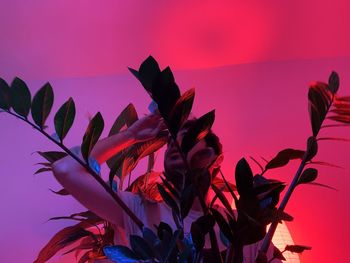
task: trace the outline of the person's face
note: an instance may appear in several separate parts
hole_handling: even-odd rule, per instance
[[[190,150],[187,156],[187,161],[191,168],[192,169],[208,168],[210,173],[211,173],[210,165],[214,162],[217,157],[216,153],[215,153],[214,149],[206,144],[205,140],[201,140]],[[173,174],[175,170],[180,172],[185,170],[185,166],[176,146],[172,140],[170,140],[166,149],[164,159],[164,164],[165,172],[169,174]],[[180,146],[184,135],[187,130],[186,128],[180,130],[177,136],[177,141]]]

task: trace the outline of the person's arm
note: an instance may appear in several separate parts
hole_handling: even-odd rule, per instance
[[[112,223],[119,225],[123,225],[123,218],[120,207],[95,179],[75,160],[71,156],[67,156],[53,163],[53,173],[58,182],[76,199],[84,206],[101,217]],[[150,115],[137,121],[128,129],[110,137],[98,141],[91,153],[90,156],[95,159],[101,164],[120,151],[130,146],[134,143],[152,139],[165,127],[159,115]],[[79,149],[79,158],[82,158],[81,154]]]

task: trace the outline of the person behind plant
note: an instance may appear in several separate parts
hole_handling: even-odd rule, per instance
[[[114,244],[129,246],[128,238],[130,234],[141,235],[140,229],[134,223],[111,197],[80,164],[75,161],[72,157],[68,156],[53,163],[53,173],[58,182],[76,199],[84,206],[104,219],[110,222],[115,230]],[[140,119],[127,129],[117,134],[107,138],[99,140],[91,152],[91,156],[101,165],[117,153],[126,148],[136,143],[146,141],[155,138],[160,131],[166,129],[164,122],[159,114],[155,113]],[[168,223],[174,230],[176,227],[172,215],[172,210],[162,202],[150,202],[141,199],[139,195],[130,192],[118,191],[117,194],[128,206],[143,222],[145,226],[155,230],[155,225],[157,225],[162,221]],[[194,146],[187,155],[187,161],[192,169],[208,169],[209,173],[214,177],[223,160],[222,146],[217,136],[211,130],[208,135]],[[164,171],[168,180],[175,184],[180,184],[179,178],[179,174],[186,169],[183,161],[173,141],[169,140],[164,157]],[[184,222],[184,231],[185,235],[190,233],[190,229],[191,223],[203,214],[199,200],[196,198],[190,211]],[[258,243],[244,247],[244,262],[255,262],[255,256],[258,250]],[[177,136],[177,140],[180,145],[184,134],[194,121],[188,120],[182,127]],[[214,227],[221,252],[225,249],[224,245],[220,242],[218,225]],[[205,248],[210,248],[210,241],[207,234],[205,244]],[[273,249],[271,245],[267,257],[272,258]],[[205,198],[207,204],[211,203],[206,193]],[[281,262],[276,260],[272,262]]]

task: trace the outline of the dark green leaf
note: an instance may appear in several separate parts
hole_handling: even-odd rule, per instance
[[[191,237],[194,245],[196,249],[200,251],[204,247],[205,243],[205,236],[202,232],[199,225],[198,225],[193,222],[191,225]]]
[[[83,157],[87,162],[91,151],[97,142],[102,133],[104,126],[104,121],[102,116],[100,112],[98,112],[92,119],[89,124],[83,138],[83,141],[81,147],[81,152]]]
[[[63,104],[60,108],[55,115],[54,119],[55,129],[56,133],[62,142],[65,137],[66,136],[74,121],[76,111],[75,108],[75,104],[72,98],[69,98],[68,101]]]
[[[316,180],[318,173],[317,169],[312,168],[308,168],[304,170],[300,177],[298,181],[298,184],[303,184],[313,182],[315,180]]]
[[[265,169],[271,169],[285,166],[290,160],[295,159],[303,158],[305,152],[301,150],[297,150],[288,148],[281,151],[270,161],[266,164]]]
[[[216,195],[227,210],[230,214],[234,216],[232,208],[229,202],[226,198],[222,191],[216,187],[216,186],[212,184],[211,186],[214,191]]]
[[[180,213],[178,206],[176,202],[170,194],[165,190],[163,186],[157,183],[158,190],[162,197],[164,201],[169,207],[173,209],[177,216],[178,215],[179,217]]]
[[[10,95],[11,99],[11,103],[12,107],[15,112],[23,117],[27,118],[28,115],[30,110],[31,104],[31,95],[29,90],[25,82],[19,78],[17,77],[16,77],[11,84],[11,91]]]
[[[144,227],[142,231],[142,233],[143,237],[150,247],[153,248],[160,242],[159,238],[157,236],[150,228]]]
[[[198,225],[200,230],[203,235],[205,235],[214,227],[215,223],[215,219],[212,214],[208,214],[204,215],[195,220],[193,223]]]
[[[130,244],[132,249],[138,257],[145,260],[150,259],[154,257],[154,255],[151,248],[150,248],[148,244],[142,237],[134,235],[130,235]]]
[[[194,99],[195,95],[195,89],[193,88],[184,93],[178,100],[170,113],[169,120],[169,130],[172,134],[176,135],[183,124],[188,118],[189,115],[192,109]]]
[[[228,224],[223,216],[220,212],[213,208],[210,208],[210,210],[220,228],[220,229],[228,240],[232,243],[234,239],[234,237],[233,233],[230,228],[229,224]]]
[[[6,81],[1,78],[0,79],[0,108],[4,110],[9,110],[11,106],[11,91],[9,86]]]
[[[215,118],[215,110],[212,110],[199,118],[199,119],[195,120],[195,121],[194,125],[190,127],[186,133],[185,133],[182,141],[181,148],[186,155],[200,140],[202,140],[207,135],[211,128],[214,122]]]
[[[316,138],[312,136],[310,136],[307,141],[307,154],[306,161],[309,161],[313,159],[316,155],[318,151],[318,146]]]
[[[182,190],[180,203],[181,211],[181,218],[184,219],[189,213],[194,201],[196,195],[195,194],[194,184],[189,184]]]
[[[287,245],[285,248],[286,251],[289,251],[293,253],[301,253],[306,250],[311,250],[311,247],[307,246],[299,245]]]
[[[329,87],[328,87],[330,91],[334,94],[337,93],[337,92],[339,88],[339,75],[334,71],[332,71],[331,75],[329,77],[328,83]]]
[[[183,235],[182,230],[176,230],[173,235],[169,244],[168,245],[167,249],[167,253],[165,254],[164,261],[165,262],[173,256],[176,256],[176,253],[174,253],[175,251],[177,242],[181,235]]]
[[[109,132],[108,137],[109,137],[120,132],[124,125],[127,127],[131,126],[134,122],[138,120],[138,116],[135,108],[133,104],[131,103],[130,102],[123,110],[116,119]]]
[[[34,122],[42,129],[44,128],[45,124],[45,122],[51,111],[54,100],[54,94],[51,85],[47,82],[35,95],[32,102],[31,112]]]
[[[40,155],[52,164],[53,163],[58,160],[63,158],[64,157],[68,155],[68,154],[64,152],[52,151],[44,152],[38,151],[37,153]]]
[[[162,240],[164,239],[164,233],[168,233],[170,237],[171,235],[172,237],[173,233],[172,229],[167,223],[163,222],[160,222],[159,226],[157,226],[157,233],[158,237]]]
[[[245,159],[246,158],[242,158],[237,164],[236,166],[235,173],[235,177],[237,190],[240,196],[244,196],[251,195],[253,190],[253,174],[249,165]]]
[[[157,62],[152,56],[149,56],[140,66],[138,73],[139,77],[140,80],[145,89],[149,91],[152,91],[152,86],[156,77],[160,74],[161,71]]]

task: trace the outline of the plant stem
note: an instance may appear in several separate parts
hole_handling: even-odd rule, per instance
[[[142,229],[144,225],[143,223],[131,210],[120,198],[105,182],[88,164],[79,158],[73,153],[64,145],[60,142],[59,142],[54,139],[47,133],[42,129],[28,120],[28,119],[21,116],[13,113],[8,110],[6,112],[24,121],[41,133],[51,141],[53,142],[60,147],[66,152],[75,160],[89,172],[92,176],[111,196],[126,213],[134,222],[138,227],[142,230]]]
[[[307,150],[304,154],[303,158],[295,175],[284,197],[279,206],[278,210],[283,211],[284,211],[285,208],[294,190],[298,183],[298,181],[303,170],[305,166],[307,158],[309,154]],[[274,234],[278,225],[278,221],[274,221],[270,226],[268,232],[264,238],[260,251],[266,253],[271,242]]]

